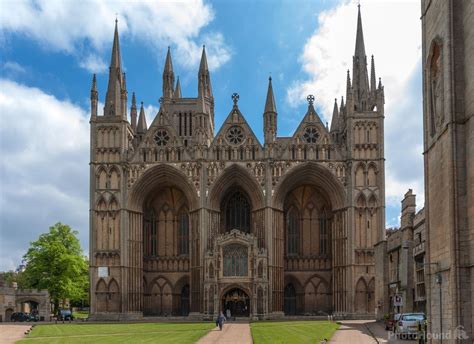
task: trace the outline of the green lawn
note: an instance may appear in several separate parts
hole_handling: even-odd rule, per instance
[[[282,343],[289,344],[293,343],[297,344],[308,343],[318,343],[325,338],[330,339],[331,337],[339,326],[337,323],[328,321],[294,321],[276,322],[257,322],[251,323],[251,331],[254,344],[267,344]]]
[[[155,323],[117,324],[65,324],[37,325],[27,337],[16,343],[29,344],[81,343],[158,343],[162,344],[173,343],[194,343],[200,338],[209,332],[216,325],[210,321],[209,323]]]

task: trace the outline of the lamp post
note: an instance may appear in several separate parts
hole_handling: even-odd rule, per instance
[[[442,313],[442,276],[440,271],[438,271],[435,276],[435,280],[436,282],[439,286],[439,293],[440,307],[439,311],[440,315],[440,343],[444,342],[443,341],[443,332]]]

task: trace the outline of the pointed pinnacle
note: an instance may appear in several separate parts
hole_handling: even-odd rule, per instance
[[[164,72],[172,72],[173,70],[172,60],[171,56],[170,47],[168,46],[167,54],[165,63]]]
[[[132,108],[136,108],[136,99],[135,92],[132,92]]]
[[[138,121],[137,130],[138,133],[145,133],[145,132],[147,129],[146,119],[144,111],[143,102],[141,102],[140,112]]]
[[[91,91],[97,91],[96,75],[94,72],[93,77],[91,89]]]
[[[179,76],[178,75],[177,80],[176,86],[174,94],[174,98],[180,98],[182,97],[181,93],[181,89]]]
[[[358,6],[358,12],[357,29],[356,40],[355,53],[354,55],[360,57],[358,58],[362,58],[366,56],[365,52],[365,48],[363,34],[362,23],[360,7],[360,3]]]
[[[202,54],[200,63],[199,74],[204,73],[208,71],[207,56],[206,57],[205,45],[203,45]]]
[[[112,54],[110,66],[112,68],[120,68],[121,66],[121,60],[119,42],[118,25],[118,21],[116,18],[115,23],[114,39],[113,41]]]
[[[264,111],[265,113],[270,112],[277,113],[277,111],[274,96],[272,85],[272,79],[270,75],[269,80],[268,88],[265,106],[265,110]]]

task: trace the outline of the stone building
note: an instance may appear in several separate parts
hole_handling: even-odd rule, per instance
[[[416,213],[416,197],[410,188],[402,200],[401,217],[401,228],[387,231],[387,257],[386,261],[387,289],[388,292],[386,301],[388,306],[387,312],[393,313],[402,312],[425,312],[425,307],[426,295],[424,282],[425,276],[424,237],[425,239],[424,226],[424,208]],[[394,295],[402,295],[403,305],[399,307],[394,305]]]
[[[421,0],[424,119],[425,206],[426,246],[427,268],[426,285],[428,302],[427,309],[430,322],[430,332],[434,334],[452,334],[456,331],[465,331],[465,339],[451,339],[447,342],[472,342],[474,313],[474,124],[473,120],[474,108],[474,2],[470,0]]]
[[[286,315],[341,313],[372,317],[379,302],[375,293],[375,276],[383,274],[374,267],[374,244],[383,240],[385,219],[384,134],[384,88],[376,76],[373,56],[369,74],[359,8],[352,76],[347,72],[347,92],[339,104],[335,101],[331,127],[324,125],[314,106],[315,98],[308,95],[308,108],[294,134],[289,137],[278,136],[278,115],[271,77],[263,110],[264,142],[260,143],[238,107],[239,95],[233,94],[229,113],[221,128],[214,128],[214,100],[205,49],[203,49],[197,79],[198,97],[184,96],[174,72],[170,49],[166,56],[159,110],[151,124],[147,125],[143,104],[138,108],[133,92],[129,117],[127,110],[128,95],[125,76],[122,70],[117,25],[115,30],[107,91],[102,115],[98,113],[98,93],[94,76],[91,92],[90,203],[90,247],[91,317],[97,319],[133,319],[149,316],[189,315],[198,318],[211,318],[221,310],[230,309],[234,315],[256,318],[277,318]]]

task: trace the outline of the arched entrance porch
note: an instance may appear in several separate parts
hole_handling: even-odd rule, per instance
[[[226,316],[228,309],[232,317],[250,317],[250,298],[248,294],[243,290],[237,287],[229,290],[223,294],[221,301],[223,311]]]

